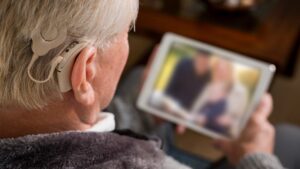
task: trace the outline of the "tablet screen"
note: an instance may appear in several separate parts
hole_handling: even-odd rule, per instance
[[[189,122],[225,136],[231,136],[238,132],[238,123],[249,106],[253,94],[257,87],[261,74],[261,70],[256,67],[251,67],[228,58],[203,48],[195,47],[179,42],[172,42],[163,62],[159,68],[159,72],[155,78],[151,93],[148,97],[147,101],[150,106],[172,116]]]

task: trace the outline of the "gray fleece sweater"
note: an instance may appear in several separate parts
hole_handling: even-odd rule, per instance
[[[102,133],[68,132],[64,132],[62,133],[35,135],[31,135],[23,137],[11,139],[0,139],[0,168],[3,169],[85,169],[187,169],[190,168],[177,162],[173,159],[165,155],[160,148],[160,142],[135,134],[128,134],[128,132],[106,133]],[[263,154],[250,156],[244,158],[239,167],[241,169],[280,169],[282,168],[279,162],[276,158]]]

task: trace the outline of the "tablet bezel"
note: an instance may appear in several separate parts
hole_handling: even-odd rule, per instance
[[[257,85],[247,109],[245,113],[239,122],[239,127],[238,132],[235,137],[237,137],[245,126],[253,111],[255,111],[256,107],[259,103],[261,98],[268,88],[274,75],[276,68],[273,64],[266,63],[246,56],[217,47],[198,41],[191,39],[172,33],[166,33],[163,38],[156,55],[154,60],[150,68],[149,72],[148,77],[145,82],[137,101],[137,106],[141,109],[150,113],[168,120],[185,126],[196,131],[209,136],[213,138],[225,138],[230,139],[226,136],[195,124],[186,120],[180,119],[160,110],[154,108],[147,104],[149,97],[153,90],[154,85],[172,45],[174,42],[183,44],[188,45],[192,47],[203,49],[212,53],[215,53],[219,55],[223,58],[232,60],[235,62],[259,69],[261,71],[260,78]]]

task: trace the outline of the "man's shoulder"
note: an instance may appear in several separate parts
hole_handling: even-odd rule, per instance
[[[124,131],[120,132],[109,132],[105,133],[89,132],[69,132],[41,135],[35,135],[14,139],[0,140],[0,168],[9,168],[6,166],[15,166],[16,159],[18,162],[18,166],[27,167],[43,166],[43,168],[54,168],[58,166],[68,165],[64,167],[78,167],[87,168],[92,166],[96,166],[102,168],[121,168],[125,165],[128,168],[161,168],[164,158],[164,154],[155,140],[143,138],[140,136],[135,136]]]

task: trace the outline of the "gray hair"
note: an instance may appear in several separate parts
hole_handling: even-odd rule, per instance
[[[32,70],[32,75],[38,79],[44,79],[47,75],[51,66],[50,62],[58,53],[61,49],[66,47],[73,41],[87,41],[100,49],[108,45],[116,35],[123,31],[130,22],[134,23],[137,15],[138,7],[138,0],[1,0],[0,3],[0,108],[15,106],[28,109],[37,109],[45,106],[56,99],[63,99],[61,94],[55,76],[51,80],[43,84],[34,83],[27,74],[27,68],[31,59],[33,54],[31,48],[31,37],[35,29],[41,30],[45,27],[58,27],[66,26],[68,31],[66,41],[56,49],[52,49],[49,53],[38,60]]]

